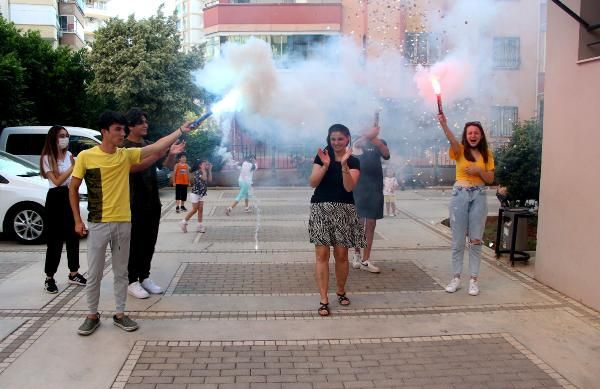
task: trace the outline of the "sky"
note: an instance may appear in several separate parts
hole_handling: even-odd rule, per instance
[[[126,19],[130,14],[134,13],[137,20],[146,18],[156,13],[156,11],[161,3],[165,3],[164,13],[168,15],[172,12],[175,7],[176,0],[110,0],[107,6],[109,11],[114,12],[119,18]]]

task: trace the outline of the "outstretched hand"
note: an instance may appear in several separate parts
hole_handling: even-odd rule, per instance
[[[374,139],[375,138],[379,135],[380,131],[380,127],[377,125],[375,126],[374,126],[370,129],[364,133],[364,137],[370,140]]]
[[[324,166],[328,167],[330,164],[331,160],[329,154],[328,156],[328,151],[326,148],[324,151],[320,148],[318,148],[317,154],[320,159],[323,163]]]
[[[342,166],[346,166],[348,160],[352,154],[352,148],[350,147],[346,147],[346,151],[344,155],[342,157],[340,161],[342,165]]]
[[[172,155],[176,155],[181,153],[185,151],[185,148],[186,144],[185,140],[181,140],[181,141],[175,143],[171,145],[168,152]]]

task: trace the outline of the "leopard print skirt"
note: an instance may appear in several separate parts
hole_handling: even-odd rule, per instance
[[[320,203],[312,203],[308,227],[310,242],[316,245],[329,246],[339,246],[351,248],[362,248],[366,247],[366,242],[364,228],[360,222],[357,214],[355,205],[351,204],[335,202],[322,202]]]

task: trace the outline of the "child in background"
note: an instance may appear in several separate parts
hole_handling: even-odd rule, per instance
[[[189,221],[197,211],[198,214],[198,222],[196,231],[202,233],[206,232],[206,230],[202,223],[203,219],[203,210],[204,198],[207,193],[207,184],[212,181],[212,165],[206,160],[199,160],[194,166],[192,170],[194,172],[192,190],[191,196],[192,208],[186,215],[183,220],[179,222],[182,232],[186,233],[188,221]]]
[[[189,171],[190,167],[187,163],[187,156],[182,154],[174,168],[173,175],[173,185],[175,186],[176,196],[176,213],[180,213],[180,211],[187,211],[184,205],[187,198],[187,189],[190,183],[189,176]]]
[[[394,173],[393,169],[388,167],[386,170],[386,175],[383,179],[383,192],[387,215],[394,217],[396,212],[395,201],[395,190],[399,185]],[[391,213],[389,212],[391,207]]]

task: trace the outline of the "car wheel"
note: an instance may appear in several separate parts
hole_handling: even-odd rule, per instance
[[[46,215],[44,207],[35,203],[24,203],[19,204],[9,211],[5,221],[5,231],[9,232],[18,242],[26,244],[38,244],[44,242],[46,235]]]

